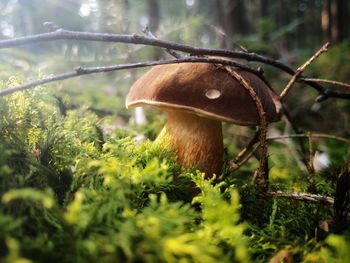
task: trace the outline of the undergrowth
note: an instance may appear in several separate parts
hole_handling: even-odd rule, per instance
[[[174,155],[169,151],[158,147],[147,140],[137,145],[133,133],[119,129],[107,136],[103,129],[102,120],[86,109],[65,110],[63,102],[46,91],[39,89],[35,91],[27,91],[0,98],[0,262],[7,262],[253,262],[266,262],[279,251],[286,250],[296,261],[313,262],[346,262],[350,245],[349,234],[335,235],[316,239],[315,232],[320,221],[332,217],[332,211],[320,205],[295,203],[285,200],[257,198],[255,189],[248,180],[228,179],[218,184],[216,178],[204,179],[204,175],[193,169],[183,170],[176,162]],[[247,176],[247,172],[233,175],[238,178]]]

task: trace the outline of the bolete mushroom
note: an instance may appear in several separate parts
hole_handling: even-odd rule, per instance
[[[150,105],[158,107],[167,112],[169,116],[165,126],[157,138],[155,143],[164,143],[174,151],[177,157],[177,161],[184,166],[196,165],[209,176],[215,173],[220,173],[222,167],[224,150],[222,128],[222,121],[246,126],[259,124],[259,117],[256,106],[252,98],[239,82],[226,71],[213,64],[205,63],[181,63],[155,66],[136,81],[131,88],[126,99],[126,105],[128,109],[139,106]],[[278,106],[268,86],[255,74],[236,68],[235,71],[241,75],[254,89],[262,104],[266,113],[266,122],[278,121],[280,117]]]

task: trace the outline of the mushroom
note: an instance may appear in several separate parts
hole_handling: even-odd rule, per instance
[[[169,116],[165,126],[155,141],[169,147],[175,152],[178,162],[185,167],[195,165],[209,176],[214,173],[219,174],[222,167],[224,150],[222,128],[222,122],[234,123],[240,125],[258,125],[260,121],[256,106],[252,98],[239,82],[226,71],[213,64],[205,63],[181,63],[155,66],[136,81],[131,88],[126,99],[126,105],[128,109],[140,106],[151,105],[159,108],[167,112]],[[273,122],[280,119],[278,103],[273,94],[264,81],[254,74],[241,69],[233,69],[242,76],[253,88],[263,105],[267,122]]]

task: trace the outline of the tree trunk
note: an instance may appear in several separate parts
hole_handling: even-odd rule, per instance
[[[337,21],[338,19],[338,0],[331,0],[330,8],[331,14],[331,42],[333,43],[337,43],[339,40],[339,29]]]
[[[257,3],[259,3],[260,17],[260,18],[267,17],[268,15],[268,9],[269,1],[267,0],[261,0]]]
[[[324,39],[333,43],[333,44],[338,43],[346,38],[347,22],[346,24],[348,13],[348,5],[347,0],[323,0],[323,7],[321,17],[321,23]]]
[[[148,24],[150,31],[156,35],[156,31],[158,30],[160,22],[160,12],[159,1],[157,0],[148,0],[148,14],[149,24]],[[159,48],[153,48],[152,55],[152,57],[156,60],[160,59],[161,57],[162,52],[161,51]]]
[[[344,40],[347,36],[347,29],[348,23],[347,25],[348,11],[348,0],[338,0],[338,17],[337,21],[338,27],[338,41],[340,41]]]
[[[246,10],[245,5],[243,0],[231,0],[227,1],[223,0],[220,0],[220,8],[223,15],[221,21],[223,29],[226,35],[225,47],[229,49],[235,49],[235,44],[233,40],[233,37],[240,34],[244,35],[249,32],[249,25],[248,21],[246,17]]]
[[[148,0],[148,5],[149,23],[149,27],[151,31],[152,32],[156,32],[158,29],[159,28],[160,16],[159,1],[155,0]]]
[[[326,41],[330,41],[331,39],[331,32],[330,27],[331,19],[330,4],[330,0],[323,0],[322,6],[321,17],[321,26],[324,40]]]

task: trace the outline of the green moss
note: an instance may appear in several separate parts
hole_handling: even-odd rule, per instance
[[[297,203],[284,200],[264,199],[258,197],[251,181],[257,162],[253,161],[243,169],[233,173],[222,182],[215,178],[209,180],[193,168],[184,171],[180,168],[173,153],[163,143],[153,143],[148,140],[136,144],[135,136],[143,131],[122,127],[108,133],[104,131],[105,121],[86,109],[65,109],[49,92],[37,90],[14,94],[0,98],[0,244],[0,261],[9,262],[223,262],[265,262],[279,250],[287,247],[291,249],[295,258],[311,262],[317,255],[323,259],[342,259],[345,254],[343,246],[349,244],[341,236],[334,252],[334,240],[330,237],[326,243],[316,242],[313,234],[318,222],[331,216],[331,212],[321,206]],[[271,171],[272,186],[278,189],[278,184],[294,185],[302,189],[306,182],[298,183],[298,170],[290,171],[295,164],[278,146],[271,150],[273,167]],[[331,194],[332,184],[321,174],[317,174],[318,192]],[[238,149],[230,145],[228,155],[233,156]],[[152,128],[152,135],[159,128]]]

